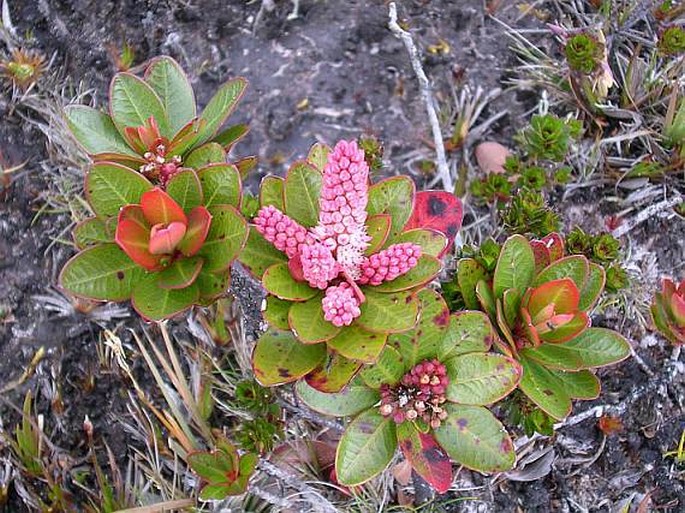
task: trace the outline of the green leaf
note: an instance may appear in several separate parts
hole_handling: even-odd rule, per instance
[[[520,314],[519,314],[522,295],[520,291],[516,289],[507,289],[504,293],[502,300],[502,308],[505,324],[509,330],[513,326],[515,326]]]
[[[400,243],[411,242],[421,246],[423,255],[427,255],[435,257],[439,257],[447,245],[447,239],[443,234],[434,230],[420,228],[405,231],[396,236],[393,243]]]
[[[138,156],[136,152],[130,148],[118,131],[108,115],[95,109],[81,105],[72,105],[65,108],[66,121],[69,129],[81,146],[85,149],[88,154],[93,155],[104,153],[114,153],[132,156]]]
[[[201,183],[195,171],[188,169],[184,169],[173,176],[167,183],[166,191],[183,209],[186,215],[194,208],[203,204],[203,196]]]
[[[295,387],[296,392],[301,401],[305,403],[308,407],[322,414],[336,417],[351,416],[355,415],[375,405],[380,399],[379,393],[356,380],[353,381],[341,391],[337,393],[322,393],[308,385],[304,380],[299,380]]]
[[[599,396],[601,387],[598,379],[593,373],[588,370],[584,370],[577,372],[573,372],[559,371],[547,369],[553,374],[563,383],[564,390],[571,398],[587,400],[595,399]]]
[[[116,244],[102,244],[87,249],[72,257],[65,265],[61,272],[59,280],[60,286],[73,295],[98,300],[121,301],[129,299],[133,285],[139,281],[143,273],[143,269],[136,265]]]
[[[240,140],[249,132],[249,126],[246,124],[236,124],[225,129],[215,136],[212,141],[222,146],[227,151]]]
[[[348,426],[339,443],[336,455],[336,472],[339,483],[346,486],[354,486],[362,484],[380,473],[387,467],[395,453],[397,445],[395,425],[391,418],[385,418],[375,409],[369,409],[362,413]]]
[[[305,161],[299,161],[292,164],[287,173],[284,186],[284,197],[285,213],[305,227],[312,227],[318,223],[319,209],[319,200],[322,183],[322,174]]]
[[[188,168],[199,169],[207,166],[211,164],[226,164],[226,153],[222,146],[215,142],[210,142],[198,147],[189,153],[185,158],[183,162],[183,166]]]
[[[230,282],[230,273],[227,271],[220,273],[207,272],[202,268],[195,281],[198,286],[200,294],[200,301],[205,307],[212,303],[217,298],[226,293]]]
[[[361,368],[362,364],[345,358],[337,354],[329,354],[327,360],[305,377],[307,384],[319,391],[325,393],[335,393],[339,392],[348,384]]]
[[[346,358],[365,363],[375,363],[386,344],[387,340],[387,334],[383,334],[368,332],[356,325],[343,328],[336,336],[328,341],[328,347]]]
[[[340,328],[325,320],[322,305],[323,293],[319,293],[312,298],[304,302],[299,302],[292,305],[289,311],[288,320],[290,328],[301,342],[308,344],[323,342],[329,340],[334,337],[340,332]]]
[[[190,121],[196,117],[196,104],[193,90],[186,75],[176,61],[166,56],[155,58],[145,72],[145,80],[158,95],[168,119],[171,138]]]
[[[172,316],[188,308],[199,300],[199,288],[195,282],[184,288],[178,289],[167,289],[161,288],[158,282],[160,273],[151,273],[143,275],[133,286],[132,297],[132,306],[143,317],[150,320],[161,320]]]
[[[480,281],[487,280],[488,274],[485,268],[473,258],[465,258],[458,261],[457,274],[457,280],[466,308],[473,310],[478,309],[480,306],[476,291],[477,286]]]
[[[367,233],[370,238],[369,244],[365,252],[366,255],[370,255],[379,251],[383,246],[389,234],[391,223],[391,216],[384,214],[380,214],[368,217],[366,225],[367,229]]]
[[[355,321],[358,325],[369,331],[381,333],[397,333],[408,330],[415,326],[418,319],[418,300],[416,296],[406,292],[400,292],[391,294],[373,292],[367,288],[364,292],[366,300],[361,306],[361,316]]]
[[[470,353],[453,358],[445,362],[450,382],[447,388],[446,395],[448,400],[457,403],[475,405],[487,405],[495,403],[506,396],[515,389],[521,377],[522,371],[521,367],[516,361],[501,355],[492,353]]]
[[[588,311],[593,308],[600,296],[604,288],[606,280],[606,273],[603,267],[595,263],[589,263],[589,271],[585,283],[580,291],[580,300],[578,310],[583,311]]]
[[[395,242],[395,238],[399,235],[411,215],[413,209],[415,190],[415,184],[411,178],[403,176],[398,176],[383,180],[370,187],[368,199],[367,211],[370,216],[378,214],[390,214],[392,217],[391,230],[388,239],[388,244]]]
[[[482,309],[492,318],[497,318],[497,311],[495,299],[492,289],[488,283],[484,280],[480,280],[476,286],[476,296]]]
[[[217,272],[227,270],[243,247],[247,239],[248,231],[247,223],[237,210],[233,206],[225,205],[218,205],[208,209],[212,217],[210,228],[206,239],[198,255],[205,259],[204,269],[210,272]]]
[[[323,362],[326,356],[326,348],[325,344],[305,345],[298,341],[290,331],[282,331],[271,328],[258,339],[253,355],[253,367],[257,380],[264,386],[278,385],[295,381],[310,372]]]
[[[464,311],[455,313],[451,317],[450,324],[442,344],[440,358],[442,360],[461,354],[485,352],[489,350],[497,335],[488,317],[485,313],[478,311]]]
[[[419,259],[416,266],[414,267],[405,274],[398,277],[393,280],[384,282],[377,286],[373,287],[374,291],[387,293],[398,292],[406,290],[414,289],[432,281],[438,274],[442,267],[441,262],[435,257],[427,255],[422,255]]]
[[[94,164],[86,176],[85,191],[87,199],[96,215],[104,217],[110,217],[117,216],[121,207],[131,204],[138,204],[143,193],[152,189],[152,184],[138,172],[124,166],[114,163],[102,162]]]
[[[222,483],[228,481],[229,474],[237,472],[237,461],[221,451],[214,452],[195,452],[188,454],[188,462],[192,470],[203,479],[211,483]]]
[[[254,227],[250,225],[248,239],[244,248],[239,257],[240,261],[260,282],[266,270],[271,266],[282,263],[287,263],[287,258],[285,254],[275,248],[272,244],[265,240],[261,234]]]
[[[287,263],[281,263],[270,266],[265,272],[262,278],[262,285],[268,292],[282,299],[292,301],[306,301],[318,294],[318,290],[311,287],[305,282],[296,281],[290,273]]]
[[[239,173],[235,166],[228,164],[210,164],[196,171],[202,185],[205,206],[209,208],[213,206],[226,204],[239,208],[241,195],[241,182]]]
[[[587,258],[581,255],[574,255],[562,258],[552,263],[540,272],[534,281],[532,286],[536,287],[553,280],[565,278],[570,278],[577,286],[578,290],[582,290],[588,276],[589,268],[589,264]]]
[[[260,207],[271,205],[282,211],[285,211],[284,200],[284,186],[285,182],[282,178],[272,175],[268,175],[263,178],[261,183],[259,200],[260,198]]]
[[[492,413],[482,406],[471,406],[446,403],[445,408],[448,414],[447,418],[434,432],[435,438],[452,459],[470,469],[485,472],[499,472],[511,469],[516,461],[513,444],[503,425],[498,421]]]
[[[412,366],[423,360],[437,357],[439,353],[446,332],[450,323],[450,312],[442,296],[431,289],[423,289],[417,295],[420,305],[420,318],[415,328],[407,332],[394,335],[390,338],[390,343],[397,347],[406,365]]]
[[[122,135],[126,127],[142,127],[150,117],[154,117],[162,136],[172,139],[174,135],[169,128],[168,118],[160,98],[150,86],[136,76],[126,72],[115,74],[110,87],[110,109],[112,121]]]
[[[315,143],[311,148],[308,155],[306,160],[322,173],[327,162],[328,155],[332,149],[330,147],[324,144],[320,143]]]
[[[80,249],[97,244],[114,242],[114,235],[106,222],[100,218],[92,217],[84,220],[77,224],[73,231],[73,238],[78,248]]]
[[[200,120],[204,120],[206,123],[200,131],[197,143],[199,145],[211,139],[231,114],[237,105],[242,96],[247,85],[247,81],[243,78],[237,78],[228,81],[221,87],[209,102],[200,116]]]
[[[174,262],[168,267],[158,274],[158,286],[164,289],[179,289],[187,287],[195,281],[203,265],[203,260],[198,257],[192,257],[178,260]]]
[[[493,292],[496,299],[501,299],[506,289],[516,289],[520,291],[525,291],[533,280],[535,273],[535,261],[534,254],[527,239],[520,235],[514,235],[506,240],[502,247],[494,273],[493,282]]]
[[[519,361],[523,368],[523,375],[519,384],[521,391],[541,409],[552,417],[558,420],[565,418],[570,412],[572,407],[570,398],[566,391],[563,381],[555,373],[521,353]]]
[[[527,348],[521,351],[526,356],[533,359],[549,368],[574,371],[612,365],[630,356],[630,345],[621,335],[614,331],[604,328],[588,328],[568,342],[555,344],[544,343],[536,348]]]
[[[288,314],[293,302],[282,300],[269,294],[266,299],[266,308],[263,312],[264,320],[269,323],[273,327],[282,330],[290,330],[290,326],[288,320]]]
[[[381,354],[377,362],[371,366],[366,367],[359,375],[366,385],[374,389],[378,388],[383,384],[394,384],[398,383],[405,372],[405,365],[399,352],[390,345],[386,345]]]

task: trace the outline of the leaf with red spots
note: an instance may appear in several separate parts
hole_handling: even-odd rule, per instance
[[[397,436],[400,448],[414,470],[439,493],[444,493],[449,489],[452,482],[452,467],[449,457],[431,435],[420,433],[411,422],[405,422],[397,426]]]
[[[462,204],[459,198],[452,194],[444,191],[421,191],[416,194],[413,212],[404,229],[425,228],[436,230],[444,234],[448,240],[448,246],[443,253],[447,252],[451,247],[458,232],[461,227],[463,216],[463,209]]]

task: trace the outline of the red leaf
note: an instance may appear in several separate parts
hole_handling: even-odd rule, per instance
[[[155,255],[172,254],[176,247],[184,237],[186,230],[186,225],[180,222],[172,222],[168,225],[154,225],[150,232],[149,250],[151,254]]]
[[[146,219],[150,225],[167,224],[174,222],[179,222],[187,225],[188,221],[182,209],[166,192],[159,188],[155,188],[150,191],[143,193],[141,200],[141,205]]]
[[[186,256],[192,256],[200,250],[206,239],[210,226],[212,217],[208,210],[203,206],[197,206],[188,214],[188,224],[185,236],[178,246],[178,249]]]
[[[443,191],[421,191],[416,194],[413,212],[404,229],[423,228],[433,229],[444,234],[448,240],[448,245],[440,256],[444,255],[451,247],[458,232],[461,227],[463,216],[463,208],[460,199],[450,193]]]
[[[405,457],[409,462],[414,470],[439,493],[444,493],[450,488],[452,481],[452,465],[448,455],[437,443],[431,435],[422,433],[416,429],[412,423],[405,422],[397,426],[397,434],[399,445]]]
[[[554,232],[546,236],[541,240],[545,245],[549,252],[551,262],[558,260],[564,256],[565,250],[565,245],[563,239],[558,233]]]
[[[574,313],[578,308],[580,298],[580,294],[578,289],[574,282],[569,278],[561,278],[543,284],[532,291],[526,306],[532,317],[535,319],[540,311],[545,307],[553,303],[555,305],[554,312],[557,314]]]
[[[535,261],[535,265],[536,273],[539,273],[541,271],[551,263],[551,258],[549,250],[543,241],[539,240],[533,240],[529,242],[532,250],[533,250]]]
[[[142,209],[139,205],[128,205],[121,209],[118,219],[115,237],[115,241],[128,256],[136,263],[149,271],[157,271],[162,269],[160,262],[160,256],[151,254],[148,250],[150,234],[150,228],[145,219]]]

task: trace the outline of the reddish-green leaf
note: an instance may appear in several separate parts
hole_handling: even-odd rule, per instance
[[[149,249],[150,235],[150,227],[145,218],[142,208],[138,205],[129,205],[121,209],[119,216],[115,235],[115,239],[117,243],[126,253],[132,260],[149,271],[159,271],[162,267],[161,262],[162,254],[152,254]]]
[[[499,472],[508,470],[512,468],[516,460],[513,444],[503,425],[486,408],[479,406],[470,406],[445,403],[445,409],[448,414],[447,420],[443,421],[440,427],[434,430],[434,435],[437,441],[453,460],[471,469],[483,472]]]
[[[445,363],[450,381],[446,394],[448,400],[457,403],[475,405],[488,405],[496,402],[506,396],[515,389],[522,375],[522,368],[515,360],[493,353],[471,353],[449,359]]]
[[[249,132],[249,126],[246,124],[236,124],[225,129],[215,136],[211,141],[220,144],[227,152]]]
[[[60,274],[59,281],[61,287],[70,293],[80,297],[98,300],[123,301],[130,298],[132,287],[140,278],[143,273],[142,269],[134,262],[115,244],[102,244],[87,249],[72,257],[65,265]]]
[[[514,235],[506,240],[502,247],[495,270],[493,280],[493,292],[496,299],[501,299],[506,289],[516,289],[520,291],[525,291],[533,280],[535,272],[535,261],[533,252],[526,238],[520,235]]]
[[[584,370],[577,372],[570,372],[564,371],[547,369],[553,374],[562,382],[566,393],[572,398],[577,399],[589,400],[596,399],[600,393],[600,384],[599,380],[593,373],[588,370]]]
[[[589,268],[589,264],[587,258],[581,255],[574,255],[565,257],[553,262],[536,276],[532,286],[536,287],[550,281],[565,278],[570,278],[577,285],[575,286],[581,291],[588,276]]]
[[[340,484],[347,486],[354,486],[362,484],[382,472],[390,462],[397,447],[397,443],[395,425],[391,418],[382,417],[376,409],[369,409],[360,414],[347,428],[338,445],[335,465],[337,477]]]
[[[458,261],[457,276],[458,284],[465,303],[466,308],[471,309],[478,309],[480,305],[476,292],[476,289],[479,282],[487,279],[487,272],[485,268],[473,258],[465,258]]]
[[[157,187],[152,190],[143,193],[140,203],[146,220],[150,225],[165,224],[176,222],[187,224],[187,218],[181,207],[164,191]]]
[[[394,385],[398,383],[405,372],[405,364],[399,352],[387,343],[376,363],[363,369],[359,376],[366,385],[374,389],[378,388],[385,383]]]
[[[312,227],[318,223],[319,209],[319,199],[322,182],[322,174],[311,165],[304,161],[299,161],[292,164],[287,173],[284,186],[284,197],[285,213],[293,219],[306,227]]]
[[[328,341],[328,347],[346,358],[366,363],[373,363],[377,360],[387,341],[387,334],[369,332],[354,324],[343,329],[334,337]]]
[[[368,217],[366,225],[367,227],[367,234],[371,239],[365,253],[367,256],[377,252],[382,248],[386,241],[390,231],[391,221],[391,216],[387,214],[380,214]]]
[[[293,304],[289,310],[288,319],[290,328],[298,339],[302,342],[307,344],[323,342],[335,337],[340,332],[340,328],[325,320],[322,305],[323,293],[319,293],[312,298],[304,302],[300,302]]]
[[[151,116],[157,123],[161,135],[170,139],[174,136],[169,127],[168,118],[161,100],[152,88],[141,79],[127,72],[115,74],[110,86],[110,115],[119,132],[123,134],[126,127],[142,127]]]
[[[447,246],[447,238],[441,233],[433,230],[425,229],[413,229],[404,231],[394,238],[394,243],[398,243],[411,242],[419,245],[422,249],[422,254],[437,257],[442,255]]]
[[[366,386],[357,379],[356,379],[338,393],[323,393],[308,385],[305,380],[299,380],[296,385],[295,389],[299,398],[310,408],[322,414],[336,417],[351,416],[355,415],[373,406],[380,400],[380,396],[378,392]]]
[[[570,412],[572,407],[570,398],[567,392],[564,383],[557,375],[522,352],[519,360],[523,368],[523,375],[519,385],[520,390],[539,407],[549,415],[556,419],[564,419]]]
[[[202,185],[204,197],[204,205],[208,207],[219,205],[231,205],[237,208],[240,208],[241,192],[241,181],[239,172],[233,165],[225,164],[210,164],[203,167],[197,171],[198,176]]]
[[[226,164],[226,153],[223,147],[219,144],[215,142],[210,142],[199,147],[190,152],[183,162],[184,166],[189,168],[198,169],[213,164]]]
[[[148,320],[160,320],[171,317],[195,304],[199,298],[199,289],[196,283],[192,283],[187,287],[179,289],[167,289],[161,288],[158,282],[159,274],[144,274],[139,281],[134,285],[132,293],[132,305],[139,314]]]
[[[201,270],[203,262],[202,258],[196,257],[177,260],[164,270],[159,273],[158,283],[161,289],[181,289],[187,287],[195,281]]]
[[[377,286],[373,287],[374,291],[387,293],[398,292],[406,290],[414,289],[432,281],[438,274],[442,267],[441,261],[434,257],[427,255],[422,255],[419,259],[416,266],[404,274],[398,277],[393,280],[384,282]]]
[[[201,114],[200,119],[205,121],[205,125],[200,132],[198,139],[197,144],[202,144],[212,138],[234,110],[243,94],[247,85],[247,81],[241,77],[226,82],[215,94],[209,102]]]
[[[289,301],[283,300],[269,294],[265,300],[266,306],[262,313],[265,321],[269,323],[272,327],[284,330],[289,330],[290,326],[288,320],[288,314],[293,303]]]
[[[261,336],[256,345],[252,356],[255,375],[259,382],[266,387],[295,381],[313,370],[323,362],[326,356],[326,344],[306,345],[298,341],[290,331],[283,331],[271,328]]]
[[[119,164],[108,162],[97,162],[86,175],[85,191],[88,201],[96,215],[104,217],[110,217],[118,215],[120,209],[127,205],[140,203],[141,196],[152,188],[152,184],[138,172]]]
[[[228,269],[233,261],[242,249],[247,239],[248,232],[247,223],[238,211],[231,205],[217,205],[208,209],[212,218],[208,234],[198,254],[205,259],[204,268],[208,271],[213,272],[222,271]]]
[[[367,287],[364,291],[367,300],[361,305],[361,314],[356,321],[358,325],[369,331],[381,333],[399,333],[410,329],[415,326],[418,319],[418,311],[419,303],[417,297],[409,292],[385,293],[377,293]]]
[[[399,446],[403,454],[414,470],[440,494],[444,493],[450,488],[452,481],[452,465],[449,457],[431,435],[422,433],[411,422],[404,422],[396,427]]]
[[[584,285],[580,293],[580,301],[578,307],[581,311],[588,311],[592,309],[596,303],[604,289],[606,278],[606,274],[604,269],[601,265],[594,263],[589,263],[589,271]]]
[[[287,263],[281,263],[270,266],[265,272],[262,279],[262,284],[268,292],[282,299],[293,301],[306,301],[318,294],[318,290],[311,287],[305,282],[296,281],[291,274]]]
[[[158,95],[168,119],[170,134],[175,134],[196,116],[196,106],[194,93],[186,75],[176,61],[166,55],[154,59],[145,71],[145,80]]]
[[[176,174],[167,182],[166,191],[171,198],[188,214],[193,209],[203,204],[203,199],[202,186],[196,173],[191,169],[184,169]]]
[[[452,356],[476,352],[485,352],[489,350],[497,336],[488,316],[484,313],[479,311],[463,311],[451,315],[450,324],[443,341],[440,354],[440,358],[444,360]]]
[[[261,281],[264,274],[267,269],[272,266],[281,263],[287,264],[287,258],[285,254],[275,248],[272,244],[265,240],[261,234],[256,230],[254,226],[250,226],[248,239],[244,248],[239,257],[240,261],[251,273],[255,278]]]
[[[529,298],[526,303],[527,310],[534,319],[542,309],[553,304],[555,313],[569,313],[577,310],[580,298],[580,293],[574,282],[569,278],[561,278],[561,279],[550,281],[532,290]]]
[[[388,239],[388,243],[395,243],[394,239],[400,234],[412,213],[414,204],[415,186],[414,181],[408,177],[400,176],[384,179],[370,187],[369,192],[367,209],[368,215],[385,214],[390,214],[392,218],[391,230]]]
[[[327,359],[318,367],[310,373],[305,376],[306,383],[320,392],[329,393],[336,393],[343,389],[354,377],[362,366],[360,362],[353,361],[336,354],[329,354]]]
[[[284,198],[284,187],[285,181],[279,177],[271,175],[268,175],[263,178],[261,183],[259,201],[260,199],[260,207],[271,205],[282,211],[285,211]]]

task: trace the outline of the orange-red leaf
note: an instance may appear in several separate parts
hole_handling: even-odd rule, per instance
[[[405,457],[415,471],[439,493],[444,493],[450,488],[452,481],[452,465],[449,457],[432,436],[419,431],[409,422],[405,422],[397,426],[398,443]]]
[[[151,254],[155,255],[172,254],[186,233],[186,224],[179,222],[172,222],[168,225],[154,225],[150,231],[149,250]]]
[[[580,298],[580,294],[578,289],[574,282],[568,277],[548,282],[534,289],[531,293],[530,298],[526,306],[531,316],[535,318],[540,311],[545,307],[551,304],[555,305],[554,310],[556,314],[572,313],[578,309]]]
[[[210,226],[212,217],[208,210],[203,206],[197,206],[188,214],[188,224],[185,236],[178,246],[178,249],[186,256],[192,256],[200,250],[207,236]]]
[[[150,271],[157,271],[162,268],[159,256],[151,254],[148,249],[150,233],[150,228],[145,219],[142,209],[139,205],[130,205],[123,208],[119,215],[115,237],[115,241],[121,248],[134,262]]]
[[[450,192],[429,190],[416,193],[413,213],[404,228],[406,230],[417,228],[426,228],[435,230],[444,234],[448,240],[448,244],[442,254],[444,254],[450,249],[462,223],[463,215],[463,208],[460,199]]]
[[[179,222],[187,225],[188,221],[181,207],[164,191],[157,187],[142,194],[141,201],[141,206],[146,219],[150,225],[167,224],[174,222]]]

